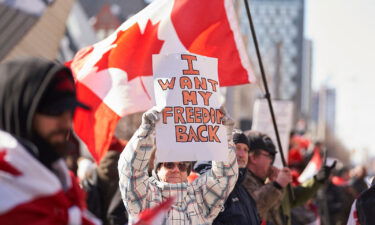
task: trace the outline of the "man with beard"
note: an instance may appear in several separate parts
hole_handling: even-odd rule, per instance
[[[66,149],[67,139],[72,127],[72,117],[77,106],[88,110],[88,107],[77,100],[74,82],[71,71],[66,67],[58,63],[36,58],[25,58],[12,61],[0,65],[0,197],[0,224],[93,224],[93,220],[86,215],[83,196],[78,185],[70,175],[63,159]]]

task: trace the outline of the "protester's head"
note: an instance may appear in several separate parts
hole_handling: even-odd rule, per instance
[[[191,170],[191,162],[164,162],[162,163],[157,163],[157,165],[155,168],[156,173],[158,178],[162,181],[168,183],[179,183],[188,182],[187,178]]]
[[[86,108],[88,107],[77,101],[74,81],[70,69],[61,64],[47,60],[35,58],[25,58],[18,60],[10,61],[4,64],[0,65],[0,103],[3,106],[0,111],[0,128],[8,132],[17,137],[31,141],[38,146],[39,150],[51,151],[51,147],[57,154],[56,158],[61,157],[63,152],[61,147],[67,143],[67,137],[72,127],[72,118],[74,111],[77,106]]]
[[[235,132],[233,135],[233,141],[235,145],[236,149],[236,152],[237,160],[239,168],[246,168],[248,162],[249,150],[249,142],[245,134],[241,132]]]
[[[179,183],[188,182],[188,177],[192,169],[192,162],[160,162],[157,158],[156,138],[152,138],[154,139],[152,151],[149,161],[149,165],[148,172],[151,176],[154,172],[154,174],[159,180],[168,183]],[[155,132],[150,135],[155,135]]]
[[[72,128],[72,119],[76,107],[88,108],[84,104],[80,103],[76,98],[75,84],[70,70],[66,68],[63,68],[54,74],[51,80],[42,96],[38,105],[36,111],[33,121],[33,128],[36,133],[50,144],[53,145],[59,145],[66,142],[67,135]]]
[[[251,171],[257,176],[262,179],[266,179],[269,173],[269,171],[274,161],[276,153],[277,153],[276,148],[272,141],[270,137],[260,132],[251,131],[246,133],[247,137],[249,140],[250,149],[249,160],[247,166],[247,168]]]

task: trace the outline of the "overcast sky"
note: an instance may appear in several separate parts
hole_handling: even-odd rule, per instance
[[[375,155],[375,68],[375,0],[306,0],[306,35],[313,40],[314,50],[314,63],[313,68],[314,88],[318,88],[320,84],[337,88],[337,100],[336,131],[340,137],[349,148],[361,150],[367,148]]]

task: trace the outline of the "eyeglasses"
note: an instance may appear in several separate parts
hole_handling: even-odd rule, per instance
[[[264,156],[267,157],[273,161],[275,158],[275,156],[267,153],[260,152],[259,154]]]
[[[181,163],[168,162],[163,163],[161,164],[166,168],[170,170],[174,169],[177,163],[177,165],[178,169],[182,172],[186,172],[188,169],[190,165],[187,163],[179,162]]]

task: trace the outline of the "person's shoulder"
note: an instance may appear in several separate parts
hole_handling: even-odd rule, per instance
[[[258,178],[250,171],[248,169],[244,175],[244,178],[245,182],[258,183],[262,183],[258,180],[260,179]]]
[[[259,178],[258,178],[253,174],[249,171],[248,170],[244,176],[243,181],[241,184],[247,189],[250,189],[255,190],[265,185],[263,182],[261,182]]]

